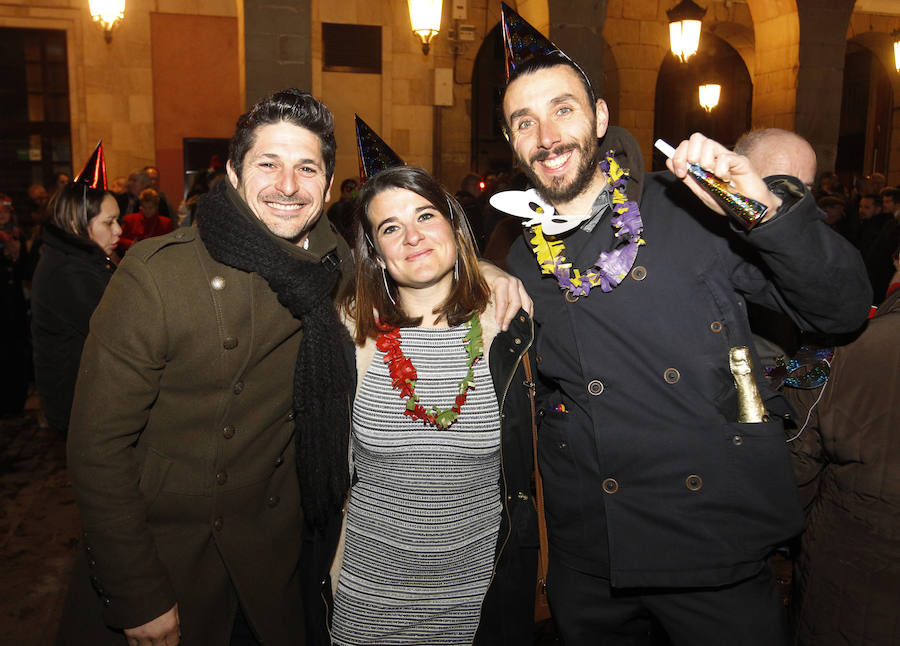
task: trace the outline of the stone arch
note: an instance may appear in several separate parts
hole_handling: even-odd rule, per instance
[[[891,94],[890,99],[888,126],[890,131],[885,139],[888,142],[884,168],[871,168],[873,151],[867,149],[864,165],[860,170],[867,173],[875,171],[884,172],[890,185],[900,184],[900,75],[895,73],[892,44],[893,40],[890,33],[874,31],[861,31],[852,35],[852,28],[847,42],[858,46],[870,52],[875,60],[879,62],[883,68],[890,85]],[[866,138],[867,147],[871,146],[874,135]]]

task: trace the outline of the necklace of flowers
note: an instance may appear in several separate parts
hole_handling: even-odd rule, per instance
[[[625,187],[628,171],[620,167],[613,157],[611,150],[599,165],[613,191],[612,204],[614,215],[611,220],[617,238],[625,236],[626,244],[611,251],[601,253],[594,265],[583,273],[568,262],[565,256],[565,243],[560,239],[546,239],[539,224],[532,227],[533,236],[530,242],[543,274],[555,276],[561,288],[576,296],[588,296],[592,287],[599,286],[602,291],[609,292],[620,284],[633,266],[639,246],[646,244],[641,237],[643,225],[638,204],[626,198]]]
[[[403,355],[399,328],[380,331],[376,339],[376,348],[385,353],[384,361],[388,366],[393,388],[399,391],[399,396],[406,399],[404,415],[417,419],[443,430],[449,428],[460,415],[460,410],[466,400],[468,392],[474,385],[474,365],[483,355],[482,328],[477,311],[466,324],[468,329],[463,339],[467,357],[467,372],[460,382],[453,406],[444,410],[434,406],[429,410],[419,403],[419,395],[415,392],[417,377],[417,372],[410,359]]]

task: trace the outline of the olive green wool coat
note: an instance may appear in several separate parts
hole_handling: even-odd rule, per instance
[[[292,391],[293,373],[301,336],[300,323],[281,305],[263,277],[224,266],[211,258],[196,229],[183,229],[137,244],[128,252],[94,315],[82,359],[69,432],[69,470],[84,523],[84,553],[77,567],[60,629],[61,644],[125,644],[120,628],[138,626],[164,613],[178,602],[183,645],[226,646],[239,602],[252,629],[264,644],[302,644],[304,631],[298,569],[302,516],[295,460]],[[349,250],[322,217],[310,235],[309,251],[278,240],[290,254],[315,262],[336,248],[346,270],[350,269]],[[229,188],[231,203],[270,235]]]

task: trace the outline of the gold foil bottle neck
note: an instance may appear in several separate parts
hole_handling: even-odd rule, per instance
[[[753,363],[748,347],[744,346],[739,346],[729,349],[729,365],[738,395],[738,422],[745,423],[751,423],[762,422],[766,412],[753,373]]]

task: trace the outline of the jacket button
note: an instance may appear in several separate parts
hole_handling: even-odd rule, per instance
[[[223,341],[223,349],[230,350],[235,349],[238,345],[238,338],[231,336],[226,336]]]
[[[280,500],[279,496],[274,495],[267,498],[266,503],[269,508],[274,508],[279,504]]]
[[[110,606],[111,602],[111,601],[108,597],[104,597],[103,599],[103,603],[106,607]]]
[[[226,471],[222,471],[216,474],[216,481],[218,485],[223,485],[227,483],[228,477]]]
[[[568,303],[576,303],[579,297],[575,295],[568,291],[566,291],[565,296],[566,301],[570,302]]]
[[[537,354],[535,358],[537,364],[540,365],[542,364],[543,360],[542,355],[538,354]]]
[[[289,421],[293,421],[296,417],[296,411],[292,410],[288,413],[288,417],[287,415]]]
[[[517,496],[520,500],[524,501],[528,501],[529,500],[529,496],[525,493],[521,491],[517,492]]]
[[[234,384],[233,389],[233,393],[236,395],[240,394],[243,391],[244,387],[244,383],[245,382],[239,381]]]
[[[222,517],[218,517],[213,521],[213,526],[216,531],[221,531],[223,528],[224,522]]]
[[[96,567],[96,562],[94,559],[90,559],[89,561],[88,559],[88,567],[92,569]]]
[[[702,487],[702,480],[701,476],[694,474],[685,477],[685,486],[691,491],[699,491]]]
[[[231,439],[234,435],[236,430],[233,425],[226,425],[223,429],[223,435],[225,439]]]
[[[525,323],[526,319],[524,315],[520,315],[518,318],[520,322]]]
[[[732,441],[734,445],[739,446],[743,443],[743,439],[741,435],[734,435],[732,439]]]
[[[602,488],[605,493],[610,494],[614,494],[618,491],[619,483],[613,478],[605,478],[602,483]]]
[[[632,269],[631,274],[632,278],[636,281],[641,281],[645,278],[647,274],[647,269],[643,266],[637,266]]]
[[[604,390],[604,386],[602,382],[598,380],[593,380],[588,383],[587,388],[588,393],[594,396],[600,395]]]
[[[666,382],[670,384],[676,384],[680,379],[680,373],[677,369],[673,368],[669,368],[665,370],[663,377]]]
[[[284,460],[283,456],[278,456],[275,461],[274,463],[276,467],[278,467],[282,465],[284,461]]]
[[[710,324],[710,328],[713,333],[720,333],[724,327],[722,322],[720,321],[714,321]]]
[[[220,291],[224,289],[226,285],[225,279],[221,276],[216,275],[212,278],[210,282],[211,288],[217,291]]]
[[[522,341],[520,337],[519,339],[518,337],[514,339],[514,344],[519,345],[523,342]]]

